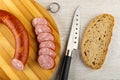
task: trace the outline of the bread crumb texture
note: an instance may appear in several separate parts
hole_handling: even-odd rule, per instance
[[[87,65],[93,69],[97,69],[101,68],[101,67],[103,64],[104,63],[108,48],[111,38],[114,24],[114,17],[112,15],[108,14],[103,14],[101,15],[100,15],[93,19],[88,25],[84,33],[82,41],[82,57],[84,61]]]

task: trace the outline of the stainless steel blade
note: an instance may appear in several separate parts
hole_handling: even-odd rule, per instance
[[[61,71],[60,75],[59,80],[68,80],[68,75],[71,62],[72,56],[71,56],[73,52],[74,49],[78,49],[79,36],[80,26],[80,7],[78,7],[75,12],[74,14],[73,21],[70,34],[68,43],[65,57],[64,58],[64,59]]]
[[[79,35],[80,31],[79,33],[80,29],[80,7],[78,7],[75,12],[74,14],[73,21],[70,34],[68,43],[67,47],[67,51],[70,51],[65,53],[67,54],[68,53],[71,53],[74,49],[78,49]],[[70,54],[70,55],[71,55],[72,54]]]

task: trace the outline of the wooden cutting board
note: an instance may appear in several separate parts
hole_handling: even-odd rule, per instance
[[[30,43],[30,49],[29,58],[26,65],[25,64],[25,69],[23,71],[19,71],[14,68],[11,64],[11,61],[15,51],[15,41],[13,35],[10,31],[5,25],[1,24],[0,25],[0,80],[50,80],[50,79],[54,72],[55,68],[51,70],[43,70],[39,65],[37,62],[37,56],[36,54],[38,49],[37,45],[38,46],[35,33],[34,34],[34,29],[31,24],[32,19],[39,16],[39,17],[43,16],[44,17],[49,21],[51,29],[52,29],[53,33],[55,36],[56,50],[57,56],[55,60],[56,66],[57,64],[59,59],[60,45],[60,38],[58,30],[56,25],[54,21],[48,12],[41,6],[33,0],[0,0],[0,9],[6,10],[13,14],[14,15],[23,23],[27,31],[28,31]]]

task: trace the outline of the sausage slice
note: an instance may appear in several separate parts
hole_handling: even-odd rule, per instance
[[[45,54],[51,56],[54,60],[56,56],[56,54],[52,49],[46,48],[43,48],[39,49],[38,55],[40,55]]]
[[[53,41],[44,41],[40,43],[39,48],[49,48],[55,50],[55,45]]]
[[[47,25],[43,25],[37,24],[35,28],[35,31],[36,35],[37,35],[42,32],[51,32],[51,30]]]
[[[37,17],[32,20],[32,24],[35,28],[37,24],[40,24],[47,25],[48,23],[46,19],[41,17]]]
[[[51,41],[54,41],[54,36],[50,33],[39,33],[37,37],[37,39],[39,43],[43,41],[49,41],[47,40]]]
[[[55,63],[53,59],[54,58],[49,57],[51,56],[45,55],[40,55],[38,58],[38,62],[41,67],[41,68],[46,69],[52,69],[54,67]]]

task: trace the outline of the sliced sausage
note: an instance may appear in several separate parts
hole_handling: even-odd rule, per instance
[[[50,33],[39,33],[37,37],[37,39],[39,43],[43,41],[49,41],[47,40],[51,41],[54,41],[54,36]]]
[[[23,70],[26,62],[27,62],[28,57],[29,53],[29,39],[28,34],[22,23],[18,20],[15,16],[8,12],[3,10],[0,10],[0,23],[2,23],[6,25],[13,34],[15,38],[15,53],[12,61],[12,65],[17,69],[19,70]]]
[[[47,25],[43,25],[37,24],[35,28],[35,31],[36,35],[37,35],[42,32],[51,32],[51,30]]]
[[[40,55],[38,58],[38,62],[40,66],[44,69],[51,69],[55,66],[55,62],[54,62],[53,58],[49,57],[51,56],[45,55]]]
[[[55,50],[55,45],[53,41],[44,41],[40,43],[39,48],[49,48]]]
[[[46,19],[41,17],[37,17],[32,20],[32,24],[35,28],[37,24],[40,24],[47,25],[48,23]]]
[[[54,60],[56,56],[56,54],[52,49],[46,48],[43,48],[39,49],[38,55],[40,55],[45,54],[51,56]]]

